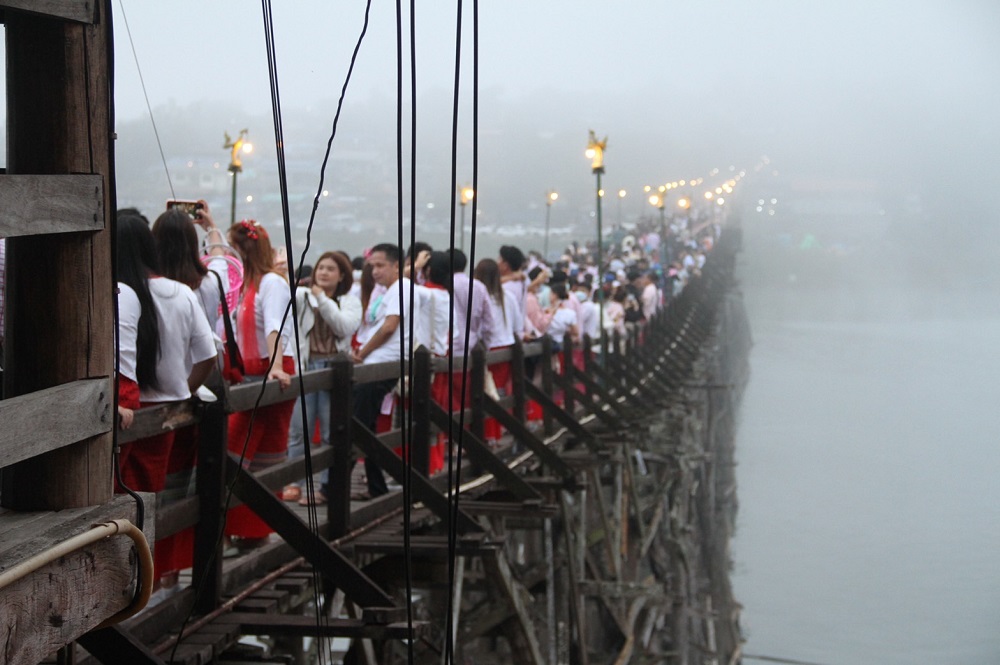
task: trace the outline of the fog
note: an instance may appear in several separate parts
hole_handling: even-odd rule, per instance
[[[982,554],[999,548],[996,484],[998,425],[989,391],[1000,368],[993,332],[1000,330],[995,252],[1000,235],[994,188],[1000,183],[1000,32],[1000,4],[993,1],[847,0],[820,3],[797,0],[703,1],[510,0],[480,3],[479,253],[508,241],[540,249],[547,190],[561,194],[550,210],[554,244],[594,237],[594,180],[584,154],[589,129],[607,137],[604,227],[654,216],[642,186],[703,177],[711,187],[734,171],[749,171],[730,207],[748,232],[740,274],[757,340],[741,438],[741,519],[736,544],[736,590],[749,626],[747,652],[826,663],[989,662],[1000,648],[983,619],[1000,615],[997,573]],[[231,187],[222,135],[246,128],[255,148],[239,177],[236,217],[255,217],[274,230],[281,224],[274,134],[262,16],[258,4],[231,0],[150,2],[114,2],[118,204],[139,206],[152,218],[169,198],[207,198],[221,224],[229,220]],[[396,236],[396,11],[393,3],[375,3],[344,104],[317,216],[312,256],[335,247],[351,253]],[[274,4],[275,39],[295,248],[301,249],[336,104],[364,18],[364,4],[298,0]],[[417,3],[417,235],[443,246],[451,211],[451,134],[456,25],[454,3]],[[464,3],[457,185],[472,184],[472,3]],[[409,109],[407,60],[404,107]]]
[[[820,193],[850,201],[863,200],[886,215],[954,235],[957,226],[994,236],[991,183],[997,180],[998,129],[990,117],[1000,101],[1000,50],[994,37],[1000,10],[993,2],[877,2],[802,3],[793,1],[672,3],[656,1],[613,3],[572,1],[483,3],[479,18],[480,99],[479,223],[486,227],[543,224],[545,191],[555,189],[561,197],[550,212],[552,225],[592,233],[593,181],[583,155],[588,129],[609,137],[603,186],[611,193],[625,188],[627,196],[604,207],[611,224],[654,213],[639,191],[645,185],[706,176],[714,168],[749,168],[766,154],[779,175],[755,186],[813,200]],[[238,215],[279,224],[274,139],[261,8],[232,0],[208,3],[180,0],[167,10],[145,3],[115,3],[119,202],[157,209],[170,194],[137,73],[137,58],[177,197],[205,196],[219,212],[228,212],[230,195],[222,133],[248,128],[256,149],[240,177]],[[338,235],[357,252],[375,235],[396,233],[396,6],[375,3],[347,95],[317,220],[319,229],[335,218],[365,229],[358,237]],[[295,198],[293,224],[304,224],[317,191],[320,163],[339,94],[364,17],[364,3],[288,2],[274,8],[275,48],[291,191]],[[417,224],[448,221],[456,14],[452,3],[428,3],[417,11]],[[472,182],[472,4],[464,3],[457,184]],[[409,59],[403,65],[408,89]]]

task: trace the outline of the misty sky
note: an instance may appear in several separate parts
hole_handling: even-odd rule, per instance
[[[538,105],[535,142],[496,168],[536,169],[540,191],[555,163],[589,176],[582,153],[589,127],[610,138],[607,156],[608,179],[628,173],[615,187],[689,177],[730,162],[745,167],[765,152],[786,171],[809,177],[873,180],[885,186],[945,199],[938,209],[976,209],[994,195],[973,183],[996,179],[1000,134],[992,117],[1000,106],[1000,4],[990,1],[940,2],[891,0],[820,2],[781,0],[672,2],[649,0],[616,3],[591,0],[481,2],[480,84],[484,100],[523,108]],[[219,133],[244,127],[248,116],[267,116],[271,110],[260,4],[233,0],[176,0],[168,5],[124,0],[125,10],[153,110],[205,102],[241,109]],[[364,2],[294,1],[273,5],[281,96],[285,109],[311,109],[325,132],[363,19]],[[455,3],[417,3],[418,129],[422,141],[448,146],[455,38]],[[352,103],[384,103],[391,112],[395,97],[395,3],[374,3],[345,109],[344,132],[366,118],[351,116]],[[119,3],[115,1],[116,41],[116,102],[119,122],[145,117],[146,110]],[[463,137],[471,136],[472,3],[466,2],[463,38]],[[503,134],[505,118],[483,102],[481,135]],[[253,127],[255,144],[273,152],[273,129],[269,126]],[[557,131],[579,135],[579,147],[546,141]],[[480,156],[487,175],[494,155]],[[394,123],[385,123],[384,135],[394,137]],[[165,150],[171,155],[171,136],[164,136]],[[468,139],[459,160],[467,164]]]

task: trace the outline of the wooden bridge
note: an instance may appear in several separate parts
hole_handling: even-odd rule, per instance
[[[728,634],[728,654],[739,642],[732,621],[702,607],[705,616],[694,616],[688,595],[711,597],[697,577],[689,530],[706,540],[704,558],[727,541],[711,542],[716,528],[698,520],[715,520],[725,493],[709,470],[719,464],[705,432],[731,417],[740,385],[717,374],[723,358],[718,318],[731,290],[732,242],[722,241],[702,275],[648,325],[606,342],[600,352],[586,354],[583,370],[567,362],[555,373],[550,339],[499,352],[474,352],[470,374],[473,399],[465,415],[468,428],[458,436],[466,462],[457,501],[450,498],[448,473],[426,477],[428,443],[461,414],[449,414],[429,400],[432,371],[443,371],[423,348],[414,355],[410,401],[412,470],[392,450],[403,442],[400,429],[377,436],[351,417],[351,385],[399,374],[398,363],[356,368],[347,358],[304,376],[305,391],[331,390],[331,444],[312,453],[313,470],[330,467],[332,495],[317,523],[310,526],[304,509],[284,503],[275,495],[286,483],[306,477],[305,458],[285,462],[253,476],[226,453],[226,415],[294,397],[297,387],[281,392],[275,384],[234,386],[216,403],[185,402],[139,410],[133,428],[119,436],[120,443],[165,429],[199,425],[201,439],[197,468],[197,495],[164,505],[148,497],[146,519],[156,541],[191,526],[195,533],[194,567],[186,589],[127,622],[74,636],[100,663],[205,663],[249,649],[236,644],[241,635],[265,635],[277,642],[277,651],[307,661],[301,636],[349,638],[374,662],[406,662],[405,640],[414,639],[420,662],[441,659],[446,627],[451,625],[457,654],[504,654],[513,662],[606,662],[609,654],[626,663],[630,653],[682,654],[695,622],[703,625],[704,649],[718,653],[721,634]],[[281,535],[268,545],[234,558],[224,558],[220,533],[227,505],[247,504]],[[403,491],[364,502],[350,501],[352,450],[375,459],[398,484],[408,486],[412,507],[405,531]],[[485,365],[507,360],[514,364],[514,393],[496,402],[482,390]],[[0,517],[5,546],[0,551],[5,568],[18,535],[26,516],[5,511]],[[497,417],[510,433],[496,451],[483,441],[485,417]],[[405,570],[408,566],[420,598],[408,622]],[[130,598],[130,577],[107,583],[117,599]],[[524,377],[527,358],[537,358],[541,376],[538,386]],[[545,418],[534,424],[525,419],[528,399],[539,403]],[[37,662],[45,654],[27,649],[9,662]],[[315,614],[316,591],[325,596],[323,618]],[[566,338],[563,351],[571,358],[573,340]],[[445,618],[449,591],[453,615]],[[124,568],[126,552],[116,555]]]
[[[346,358],[304,376],[304,391],[331,390],[331,446],[312,451],[312,471],[330,468],[332,493],[320,516],[279,501],[275,491],[307,474],[304,459],[292,460],[255,475],[247,472],[226,452],[227,415],[298,396],[298,389],[262,383],[224,389],[218,402],[172,404],[139,411],[133,429],[116,433],[113,414],[114,318],[112,273],[114,182],[109,64],[110,8],[106,2],[0,0],[8,48],[8,169],[0,178],[0,234],[8,238],[7,324],[4,354],[4,400],[0,401],[0,469],[3,477],[0,518],[0,634],[4,663],[311,662],[319,649],[348,651],[351,662],[414,662],[688,662],[695,657],[730,663],[739,653],[739,634],[726,579],[728,530],[735,503],[731,458],[732,419],[745,378],[746,332],[731,277],[739,232],[725,231],[700,277],[651,322],[621,338],[586,341],[583,368],[565,361],[557,373],[550,339],[496,352],[473,351],[469,376],[472,399],[465,414],[448,413],[429,400],[432,372],[447,370],[421,349],[411,359],[407,430],[375,435],[351,417],[351,385],[399,376],[399,364],[356,368]],[[112,448],[125,441],[196,424],[200,432],[195,495],[172,502],[146,494],[144,514],[132,498],[111,494]],[[119,619],[136,600],[142,547],[117,532],[143,539],[121,519],[140,526],[150,544],[193,527],[195,564],[180,593],[130,619]],[[269,545],[226,559],[220,534],[226,508],[245,503],[277,531]],[[350,501],[352,461],[359,454],[373,459],[404,489],[368,502]],[[464,459],[458,474],[427,476],[429,443],[438,431],[450,431]],[[508,360],[514,369],[512,395],[495,401],[483,392],[486,365]],[[485,418],[498,419],[509,433],[495,450],[483,440]],[[525,378],[525,361],[538,363],[540,381]],[[541,421],[526,419],[529,400],[541,406]],[[392,450],[405,442],[410,450],[410,467]],[[573,357],[573,341],[565,339],[563,357]]]

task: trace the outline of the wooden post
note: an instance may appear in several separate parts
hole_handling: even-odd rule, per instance
[[[484,391],[485,373],[487,369],[485,356],[487,351],[482,343],[478,343],[472,351],[472,364],[469,378],[471,385],[471,400],[472,416],[469,429],[481,441],[485,439],[484,432],[485,419],[484,398]]]
[[[554,390],[555,390],[552,366],[553,356],[553,348],[551,336],[545,335],[542,339],[542,347],[543,351],[539,359],[539,365],[542,374],[541,381],[541,390],[549,397],[554,399]],[[551,436],[554,432],[554,424],[553,417],[546,410],[543,415],[544,431],[547,436]]]
[[[430,422],[431,360],[431,352],[425,347],[421,346],[414,353],[414,360],[413,383],[409,392],[410,409],[413,416],[413,429],[410,442],[410,458],[413,470],[425,476],[429,476],[431,431]]]
[[[526,399],[524,385],[526,378],[524,349],[522,341],[517,337],[512,348],[511,368],[512,384],[512,390],[514,402],[513,409],[513,414],[516,419],[523,423],[527,423],[526,408]]]
[[[7,239],[4,396],[14,397],[80,379],[112,375],[114,364],[114,311],[111,252],[115,205],[113,152],[110,146],[113,111],[108,75],[111,46],[111,3],[100,2],[95,24],[73,23],[10,10],[5,12],[7,77],[8,174],[98,174],[104,176],[104,229],[96,232],[31,235]],[[106,433],[3,469],[2,480],[3,506],[19,510],[53,510],[106,503],[112,496],[112,433]]]
[[[204,415],[199,428],[198,460],[196,478],[196,491],[199,498],[199,520],[195,527],[193,567],[192,578],[197,589],[196,611],[205,614],[215,609],[220,602],[222,590],[222,533],[224,521],[225,481],[225,462],[228,451],[227,445],[228,417],[222,404],[217,402],[206,406]]]
[[[564,398],[563,409],[572,416],[575,412],[575,405],[573,388],[574,386],[574,366],[573,362],[574,344],[571,334],[567,333],[564,337],[562,347],[562,368],[561,383],[563,388]]]
[[[350,509],[351,477],[353,453],[352,439],[353,399],[353,363],[350,358],[343,354],[336,357],[330,364],[332,375],[332,394],[338,397],[331,399],[330,442],[334,450],[333,461],[330,471],[330,483],[327,506],[329,526],[329,539],[335,539],[348,533],[350,526]]]

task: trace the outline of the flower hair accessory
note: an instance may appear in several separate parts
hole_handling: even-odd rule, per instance
[[[240,221],[240,225],[245,229],[247,237],[253,240],[257,240],[259,237],[259,232],[262,231],[261,227],[253,220],[244,219]]]

